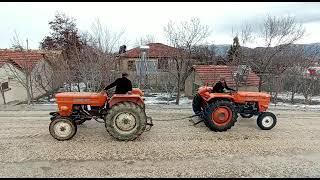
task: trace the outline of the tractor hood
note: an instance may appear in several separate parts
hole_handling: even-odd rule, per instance
[[[61,103],[80,104],[86,104],[94,106],[100,106],[104,105],[104,104],[108,98],[107,94],[96,93],[88,92],[62,92],[64,93],[59,93],[55,95],[57,103]]]
[[[64,93],[59,93],[54,96],[57,98],[96,98],[102,97],[106,96],[100,93],[84,92],[62,92]]]
[[[236,94],[240,96],[251,97],[259,97],[270,98],[271,96],[270,94],[262,92],[252,92],[238,91]]]
[[[262,112],[266,111],[267,110],[271,99],[271,95],[270,95],[266,93],[260,92],[240,92],[242,91],[234,93],[233,98],[234,96],[234,101],[237,103],[255,102],[258,102],[259,107],[259,111]]]

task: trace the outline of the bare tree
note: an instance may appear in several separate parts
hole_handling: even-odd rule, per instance
[[[232,31],[233,43],[227,53],[228,53],[227,60],[224,60],[224,64],[230,66],[232,70],[230,71],[231,75],[232,76],[236,86],[235,89],[237,89],[242,85],[246,85],[247,81],[247,78],[251,70],[251,69],[248,62],[249,60],[248,56],[249,50],[249,48],[245,47],[248,43],[253,41],[253,26],[246,22],[241,25],[241,27],[236,29],[232,28]]]
[[[36,100],[43,97],[48,97],[48,101],[49,101],[51,96],[58,90],[61,88],[68,77],[69,72],[68,74],[65,70],[65,67],[62,55],[61,56],[61,51],[45,51],[44,54],[44,60],[42,63],[38,63],[33,72],[34,79],[34,83],[37,90],[44,93],[45,94],[41,95],[34,100]]]
[[[304,87],[302,87],[303,81],[305,81],[305,79],[303,76],[303,74],[308,66],[307,63],[302,65],[302,64],[289,68],[284,75],[285,75],[284,84],[284,89],[290,91],[291,93],[291,102],[292,104],[296,103],[294,102],[295,96],[299,91],[304,89]]]
[[[320,54],[320,50],[316,47],[310,47],[304,49],[303,60],[298,65],[300,71],[297,72],[300,74],[295,73],[296,78],[293,84],[298,84],[298,88],[297,91],[301,93],[302,93],[305,98],[305,103],[309,103],[311,100],[312,96],[318,94],[319,81],[319,77],[314,75],[309,72],[308,73],[308,68],[312,67],[314,62],[314,60],[318,59],[318,58]]]
[[[170,21],[164,28],[164,32],[166,37],[169,42],[173,47],[177,48],[177,51],[171,52],[171,63],[169,63],[171,66],[170,71],[172,75],[175,79],[177,83],[177,93],[176,104],[179,104],[180,96],[180,92],[184,87],[185,82],[187,78],[192,72],[192,65],[194,64],[194,60],[192,58],[192,51],[193,47],[203,43],[210,33],[209,26],[201,24],[199,18],[192,18],[188,21],[183,21],[178,24],[172,21]]]
[[[113,80],[115,74],[110,72],[116,68],[117,49],[124,43],[122,36],[124,35],[124,30],[117,32],[112,32],[108,27],[103,25],[98,18],[92,23],[91,31],[82,33],[78,31],[75,20],[74,18],[68,17],[62,13],[57,13],[54,20],[49,22],[50,28],[52,31],[50,35],[45,38],[41,44],[41,48],[47,50],[61,50],[63,59],[59,65],[61,66],[54,70],[55,71],[64,76],[60,79],[63,79],[67,88],[72,92],[74,83],[77,87],[78,92],[82,90],[80,86],[84,85],[85,91],[97,91],[108,81]]]
[[[78,60],[77,58],[78,64],[77,69],[79,72],[78,76],[84,84],[85,86],[85,91],[96,92],[101,90],[107,81],[108,82],[113,81],[112,76],[112,64],[114,63],[114,59],[116,59],[111,55],[109,55],[100,51],[99,50],[89,46],[86,46],[78,55]]]
[[[215,46],[211,45],[212,46],[205,44],[201,44],[203,45],[194,46],[192,49],[192,55],[191,53],[192,59],[193,59],[197,62],[194,63],[198,64],[207,65],[212,65],[217,63],[217,60],[215,50]]]
[[[161,88],[162,92],[165,92],[167,97],[166,96],[167,100],[167,104],[169,104],[169,102],[173,97],[174,93],[176,92],[176,88],[177,88],[175,79],[171,78],[172,75],[170,73],[168,74],[164,74],[166,75],[162,76],[162,81],[160,83]]]
[[[81,36],[81,40],[83,43],[82,49],[78,51],[74,51],[73,57],[75,58],[76,65],[74,69],[77,73],[79,79],[85,86],[85,91],[95,92],[101,90],[105,84],[110,82],[114,80],[116,75],[115,73],[116,67],[117,54],[116,52],[118,47],[126,41],[122,38],[124,31],[118,33],[114,33],[108,28],[100,23],[99,18],[92,24],[92,31],[89,33],[83,33]]]
[[[318,79],[315,77],[310,76],[306,75],[301,82],[301,87],[300,91],[303,95],[305,98],[305,103],[308,104],[311,102],[311,97],[314,96],[315,92],[315,91],[319,85]]]
[[[156,37],[155,39],[154,35],[149,34],[145,36],[140,38],[141,39],[136,39],[135,46],[139,46],[146,45],[150,43],[155,43],[156,41]]]
[[[91,42],[90,45],[93,45],[100,50],[105,53],[109,54],[113,53],[117,51],[120,45],[127,43],[126,39],[123,38],[125,31],[124,29],[119,32],[113,32],[106,26],[102,24],[101,23],[99,18],[96,18],[96,19],[92,25],[91,32],[92,33],[89,33],[90,38],[89,38]]]
[[[25,88],[27,95],[27,100],[28,106],[31,102],[32,104],[33,95],[32,82],[33,84],[32,71],[34,67],[34,63],[30,58],[30,51],[27,49],[25,50],[22,42],[18,34],[18,33],[15,32],[15,34],[12,40],[13,43],[12,46],[13,47],[20,52],[23,60],[19,60],[19,63],[10,59],[7,61],[11,64],[8,65],[9,72],[8,73],[12,74],[15,79]]]
[[[243,39],[255,39],[262,40],[264,48],[255,48],[254,51],[247,55],[247,64],[251,66],[253,70],[257,73],[260,78],[259,87],[259,91],[262,91],[262,86],[268,79],[273,72],[277,60],[276,56],[281,53],[289,49],[293,43],[294,43],[304,37],[305,31],[301,23],[298,23],[296,19],[292,17],[277,17],[268,15],[262,24],[258,24],[261,26],[257,27],[261,30],[256,33],[249,33],[252,32],[252,28],[249,26],[244,26],[248,33],[242,33],[243,37],[249,37]],[[282,68],[287,67],[283,66]]]
[[[78,87],[78,91],[80,91],[79,84],[79,79],[77,75],[78,73],[75,68],[76,64],[75,52],[80,51],[83,45],[83,43],[81,40],[79,31],[77,27],[76,21],[73,17],[69,17],[63,13],[56,13],[54,19],[48,23],[51,30],[50,35],[45,37],[40,44],[40,48],[44,50],[58,50],[62,52],[63,60],[64,65],[70,70],[64,72],[67,78],[67,82],[71,88],[72,83],[76,83]]]

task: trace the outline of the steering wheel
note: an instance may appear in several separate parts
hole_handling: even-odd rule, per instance
[[[232,91],[234,90],[226,90],[225,92],[229,94],[233,94],[237,92],[236,90]]]

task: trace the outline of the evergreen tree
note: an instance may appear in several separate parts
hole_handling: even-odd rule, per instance
[[[234,36],[233,43],[230,47],[230,48],[227,53],[227,57],[228,63],[237,64],[239,63],[240,55],[240,47],[241,49],[239,42],[239,38],[236,36],[235,38]]]

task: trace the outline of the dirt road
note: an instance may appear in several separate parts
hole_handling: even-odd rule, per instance
[[[188,120],[178,121],[161,121],[193,114],[189,108],[180,109],[167,106],[148,106],[147,114],[154,118],[154,126],[149,132],[145,132],[140,138],[132,142],[120,142],[113,139],[106,131],[103,124],[99,124],[94,120],[86,122],[80,126],[74,138],[68,141],[60,142],[52,138],[48,130],[49,121],[48,112],[51,107],[37,111],[0,111],[0,177],[320,177],[320,112],[314,111],[295,111],[273,110],[278,118],[278,123],[275,128],[269,131],[262,131],[257,127],[255,119],[244,119],[240,118],[234,127],[226,132],[219,133],[211,131],[201,123],[194,128]]]

